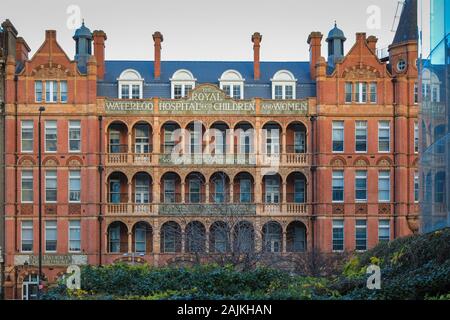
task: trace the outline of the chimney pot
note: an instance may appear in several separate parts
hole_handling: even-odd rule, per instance
[[[255,32],[252,36],[251,41],[253,42],[254,58],[254,80],[259,80],[260,78],[260,45],[262,40],[262,36],[259,32]]]
[[[367,39],[367,43],[370,50],[375,53],[376,51],[376,47],[378,39],[374,36],[369,36]]]
[[[310,69],[311,79],[315,79],[317,74],[316,71],[316,66],[319,61],[321,58],[321,42],[323,37],[322,33],[318,32],[312,32],[309,36],[307,42],[310,46]]]
[[[104,79],[105,69],[105,41],[107,40],[107,36],[105,32],[102,30],[96,30],[93,32],[94,46],[94,53],[95,59],[97,63],[97,77],[102,80]]]
[[[161,75],[161,44],[163,41],[163,35],[158,31],[153,34],[154,46],[154,77],[155,79],[159,79]]]

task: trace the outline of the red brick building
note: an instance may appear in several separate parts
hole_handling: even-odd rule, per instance
[[[84,24],[75,34],[76,56],[72,61],[58,44],[55,31],[47,31],[44,43],[32,58],[27,57],[27,49],[19,46],[20,56],[8,59],[6,67],[6,273],[6,292],[9,298],[34,298],[36,287],[38,240],[38,138],[39,106],[46,106],[42,116],[42,171],[44,279],[53,283],[72,264],[108,264],[120,261],[158,265],[189,262],[200,256],[205,261],[219,254],[261,252],[274,257],[287,257],[313,251],[326,253],[364,251],[379,243],[418,231],[417,179],[417,31],[400,25],[387,57],[380,59],[377,55],[375,37],[357,32],[350,51],[344,56],[345,35],[336,25],[327,36],[328,58],[323,58],[323,34],[313,31],[308,40],[311,62],[260,62],[262,35],[253,34],[254,61],[245,62],[161,61],[162,35],[157,31],[153,36],[155,48],[154,61],[105,61],[106,34],[102,31],[91,32]],[[402,16],[403,24],[409,24],[416,11],[415,1],[407,1]]]

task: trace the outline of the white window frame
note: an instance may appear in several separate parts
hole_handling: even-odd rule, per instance
[[[80,153],[81,151],[81,120],[69,120],[68,127],[68,147],[69,153]],[[79,139],[71,139],[71,134],[70,136],[71,130],[77,130],[78,128],[79,134]],[[72,150],[71,147],[71,141],[79,141],[79,149],[75,150]]]
[[[369,96],[368,87],[368,83],[366,82],[356,82],[355,85],[355,102],[359,104],[367,104],[368,102],[368,94]],[[365,92],[364,94],[363,88],[365,88]],[[363,97],[365,96],[365,102],[363,98]]]
[[[80,203],[81,201],[81,170],[71,170],[69,171],[68,182],[68,197],[69,203]],[[80,187],[79,190],[72,190],[71,187],[71,180],[75,180],[78,179]],[[77,201],[71,200],[71,195],[70,197],[71,192],[76,192],[78,191],[79,193],[79,200]]]
[[[333,219],[332,222],[332,251],[335,252],[344,252],[345,250],[345,221],[342,219]],[[342,229],[342,250],[335,250],[334,247],[334,240],[335,242],[334,233],[334,229],[339,229],[337,228]],[[336,225],[335,227],[335,223],[336,223],[339,222],[343,224],[338,226]],[[341,239],[337,239],[340,240],[341,240]]]
[[[80,253],[81,251],[81,221],[79,220],[69,220],[68,231],[68,248],[69,253]],[[71,242],[78,242],[79,244],[79,250],[72,250]],[[79,238],[77,239],[72,239],[71,236],[72,235],[71,231],[74,231],[73,230],[78,231]],[[74,225],[77,223],[79,225]]]
[[[133,69],[125,69],[117,79],[118,83],[118,95],[119,99],[143,99],[143,88],[144,78],[142,78],[138,71],[137,71]],[[134,84],[139,86],[139,97],[137,98],[133,98],[132,89]],[[124,86],[128,86],[129,90],[129,97],[122,97],[122,87]]]
[[[21,203],[33,203],[34,201],[34,177],[33,170],[23,170],[21,173]],[[32,195],[33,200],[29,201],[24,200],[24,196],[23,189],[24,191],[23,185],[24,179],[31,180],[32,185],[32,189],[31,189],[33,197]],[[26,177],[25,177],[24,173],[29,173],[31,174]]]
[[[45,203],[57,203],[58,201],[58,175],[57,170],[53,169],[49,170],[46,170],[45,173],[45,184],[44,188],[45,192]],[[55,185],[56,199],[54,200],[47,200],[47,180],[49,180],[50,179],[55,180]],[[54,176],[49,174],[53,174],[54,172]]]
[[[391,130],[390,125],[391,127],[391,122],[388,120],[382,120],[378,122],[378,152],[381,153],[390,153],[391,151]],[[380,139],[381,135],[380,134],[382,130],[387,130],[388,132],[389,142],[389,146],[388,150],[380,150]]]
[[[46,120],[44,126],[44,147],[45,153],[57,153],[58,149],[58,124],[57,120]],[[55,129],[56,133],[56,150],[52,151],[47,150],[47,130],[50,129]],[[55,124],[54,127],[49,125],[51,124]]]
[[[418,121],[415,121],[414,124],[414,153],[417,154],[419,153],[419,126]]]
[[[345,151],[345,122],[342,120],[332,121],[332,152],[335,153],[344,153]],[[342,142],[342,151],[335,151],[334,148],[334,132],[335,130],[339,130],[342,131],[342,137],[343,135]]]
[[[58,248],[58,225],[57,220],[46,220],[45,222],[45,226],[44,245],[45,246],[44,248],[46,253],[56,253]],[[55,236],[56,234],[55,240],[50,240],[51,241],[55,241],[56,243],[55,248],[56,246],[55,250],[47,250],[47,242],[49,239],[47,234],[50,228],[50,230],[55,230]],[[49,226],[49,223],[53,223],[54,221],[55,225],[53,226]]]
[[[66,80],[63,80],[59,81],[59,98],[61,103],[66,104],[68,101],[68,84]],[[65,91],[63,91],[63,84],[65,84]],[[65,92],[65,99],[63,99],[63,92]]]
[[[356,121],[355,122],[355,153],[367,153],[368,143],[368,122],[364,120],[358,120]],[[365,130],[365,145],[366,147],[364,151],[358,151],[356,145],[357,147],[357,141],[363,141],[357,139],[357,134],[358,130]]]
[[[34,149],[34,121],[32,120],[22,120],[21,123],[21,152],[24,153],[33,153]],[[32,139],[26,141],[31,141],[31,150],[24,150],[24,146],[23,142],[24,140],[23,135],[24,129],[31,129],[31,131]]]
[[[276,98],[275,91],[275,87],[277,86],[281,86],[282,88],[282,100],[295,100],[296,98],[296,88],[297,80],[291,72],[287,70],[281,70],[277,72],[276,72],[272,79],[270,79],[272,83],[272,99],[275,100]],[[292,86],[292,98],[287,99],[286,96],[286,86]]]
[[[187,96],[186,91],[186,86],[191,86],[191,90],[194,90],[195,88],[196,83],[197,79],[195,79],[193,75],[189,70],[183,69],[178,69],[169,80],[171,81],[171,99],[175,99],[175,86],[180,84],[181,88],[181,98],[185,98]]]
[[[367,171],[365,170],[358,170],[355,172],[355,202],[360,203],[365,203],[367,202],[368,188],[368,184]],[[357,188],[357,184],[356,181],[359,179],[365,179],[365,195],[366,195],[365,199],[357,199],[356,197],[358,189],[359,190],[363,190]]]
[[[383,241],[390,241],[391,239],[391,231],[390,220],[388,219],[382,219],[378,221],[378,242]],[[389,238],[388,240],[380,240],[380,230],[383,230],[381,229],[386,229],[388,230]]]
[[[387,203],[391,202],[391,194],[392,190],[391,183],[391,172],[387,170],[382,170],[378,172],[378,202],[381,203]],[[388,199],[381,199],[380,194],[381,196],[380,187],[380,182],[383,180],[387,180],[388,182],[389,189],[387,190],[381,190],[384,191],[388,191],[389,197]]]
[[[221,76],[218,80],[219,80],[220,85],[220,89],[225,91],[223,87],[228,86],[230,87],[229,97],[233,98],[234,99],[243,99],[244,97],[244,84],[245,80],[239,72],[235,70],[226,70]],[[234,87],[239,87],[240,89],[240,95],[238,96],[234,96]]]
[[[342,170],[335,170],[333,171],[332,172],[332,203],[344,203],[345,199],[345,172]],[[334,180],[337,179],[341,179],[343,183],[342,184],[342,191],[343,195],[342,200],[335,200],[333,199],[334,187]]]
[[[38,103],[42,103],[45,99],[44,100],[45,96],[44,95],[46,94],[44,90],[44,81],[40,80],[36,80],[35,83],[35,102]],[[38,82],[40,85],[40,99],[38,99],[38,93],[37,86]]]
[[[59,94],[58,91],[58,81],[54,80],[46,80],[45,83],[45,102],[48,103],[57,103]],[[49,89],[49,98],[51,99],[47,99],[47,89]],[[56,93],[55,91],[56,88]]]
[[[34,242],[34,225],[33,220],[22,220],[21,223],[21,239],[20,252],[25,253],[31,253],[33,252]],[[31,250],[23,250],[23,246],[24,240],[27,241],[31,241]],[[31,239],[24,239],[24,230],[31,230]],[[27,225],[24,224],[26,223]]]
[[[368,102],[371,104],[377,104],[378,100],[378,83],[374,81],[368,83]],[[374,94],[374,101],[372,101],[372,98]],[[373,91],[374,88],[374,93]]]
[[[367,251],[368,243],[368,239],[367,220],[365,219],[359,219],[355,220],[355,248],[357,252],[363,252]],[[358,249],[357,246],[357,241],[363,239],[358,239],[357,237],[357,233],[358,229],[364,229],[365,233],[365,249]],[[364,222],[364,225],[358,225],[358,222]]]

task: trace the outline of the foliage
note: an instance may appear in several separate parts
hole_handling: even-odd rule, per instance
[[[353,255],[341,266],[339,276],[331,272],[328,277],[310,276],[305,272],[295,275],[274,269],[259,267],[248,270],[239,269],[232,265],[208,265],[178,268],[174,267],[156,268],[145,265],[135,266],[124,264],[118,264],[101,267],[87,266],[82,268],[82,290],[68,290],[62,282],[53,287],[44,295],[44,299],[52,300],[59,299],[106,300],[110,299],[145,300],[200,300],[209,299],[220,300],[225,299],[262,300],[273,299],[277,300],[342,299],[411,299],[450,300],[450,228],[432,233],[413,236],[381,244],[366,253]],[[369,265],[378,265],[381,270],[381,290],[367,290],[367,277],[366,270]],[[326,269],[315,267],[318,258],[302,260],[301,264],[316,272],[322,272]],[[333,262],[329,270],[334,270],[337,264]]]

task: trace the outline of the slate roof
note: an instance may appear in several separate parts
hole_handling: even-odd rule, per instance
[[[197,84],[208,83],[219,84],[219,79],[224,72],[231,69],[239,72],[245,80],[244,85],[244,98],[248,99],[253,97],[270,98],[272,93],[271,84],[271,80],[277,71],[283,70],[287,70],[291,72],[297,80],[297,99],[315,96],[315,82],[311,79],[309,66],[309,62],[261,62],[261,79],[256,81],[253,79],[253,61],[161,61],[161,76],[159,80],[154,78],[154,61],[105,61],[105,75],[104,80],[98,82],[98,95],[105,96],[113,98],[117,98],[117,80],[122,72],[129,68],[138,71],[144,80],[144,98],[154,97],[169,98],[171,93],[170,79],[177,70],[184,69],[188,70],[193,74]]]
[[[403,7],[398,27],[392,45],[395,45],[407,41],[418,40],[418,33],[417,10],[417,0],[406,0]]]

